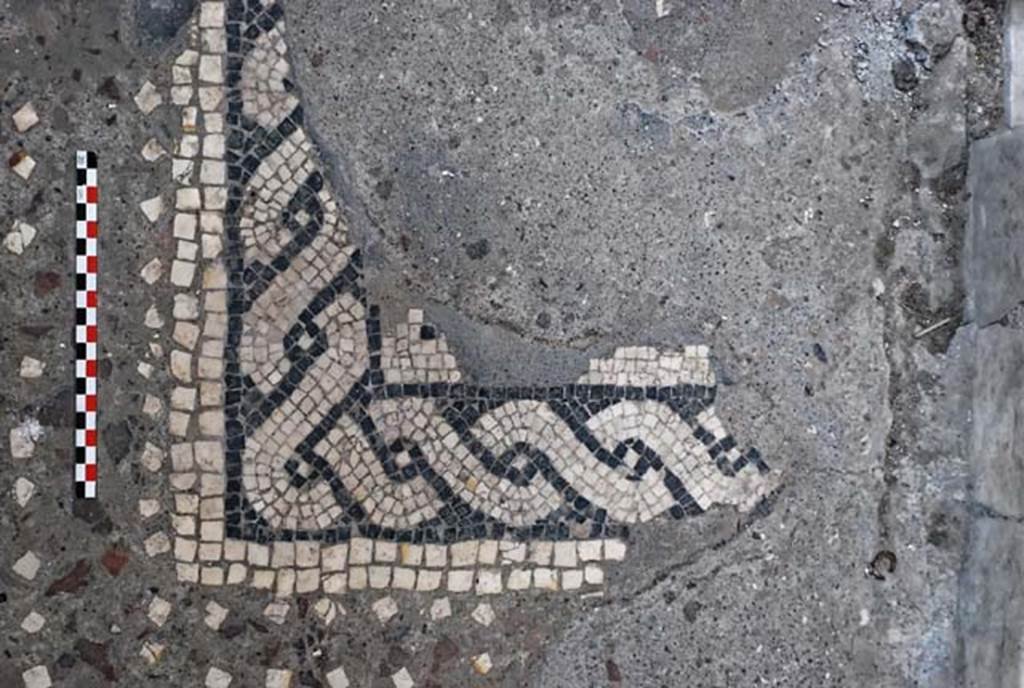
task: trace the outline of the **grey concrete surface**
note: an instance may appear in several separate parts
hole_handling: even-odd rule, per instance
[[[610,658],[635,685],[733,685],[764,680],[777,685],[954,680],[952,629],[962,491],[961,419],[944,394],[957,384],[959,359],[945,351],[953,327],[916,342],[911,333],[944,318],[959,319],[962,290],[957,258],[962,237],[967,53],[959,4],[942,2],[902,14],[880,5],[846,8],[825,3],[681,5],[659,20],[653,3],[639,11],[606,2],[575,8],[550,4],[373,8],[303,3],[291,14],[298,78],[314,129],[335,160],[335,181],[357,213],[355,227],[371,250],[372,295],[399,308],[426,303],[428,317],[443,323],[460,361],[480,381],[535,381],[571,361],[558,348],[600,355],[629,342],[672,346],[696,338],[711,345],[724,381],[721,407],[744,441],[758,442],[785,475],[783,496],[756,536],[737,533],[724,551],[668,554],[623,575],[658,581],[637,595],[614,596],[595,613],[573,621],[533,679],[534,686],[598,685]],[[898,548],[901,574],[883,583],[862,576],[877,549]],[[894,88],[893,62],[904,58],[913,62],[919,81],[909,96]],[[486,335],[496,328],[546,345],[525,355]],[[954,534],[931,545],[928,530],[938,522]]]
[[[218,633],[201,623],[209,591],[179,584],[159,559],[148,560],[140,543],[169,519],[139,520],[136,499],[162,494],[162,478],[138,465],[141,445],[166,431],[139,412],[143,395],[170,388],[166,373],[144,382],[135,371],[154,335],[141,322],[154,297],[140,286],[138,271],[152,256],[171,257],[169,215],[151,227],[137,210],[139,201],[169,190],[167,170],[143,163],[137,153],[151,135],[169,146],[174,124],[167,108],[143,118],[130,99],[146,78],[166,89],[188,2],[0,2],[0,143],[6,156],[23,146],[41,163],[29,182],[0,171],[1,231],[20,217],[41,231],[24,255],[0,255],[1,487],[8,496],[18,475],[34,481],[37,492],[24,510],[8,497],[0,506],[0,686],[19,686],[24,669],[45,662],[56,686],[199,686],[212,662],[231,670],[238,686],[261,686],[265,667],[292,668],[296,686],[326,686],[324,671],[343,662],[357,686],[391,686],[390,673],[407,665],[420,686],[1007,686],[1020,684],[1020,469],[1018,429],[1020,341],[1011,308],[1019,301],[1018,224],[992,222],[992,203],[1016,223],[1016,176],[1005,172],[1015,135],[968,145],[998,127],[1002,112],[1000,4],[970,1],[594,2],[383,3],[295,0],[285,3],[297,85],[353,230],[367,250],[372,295],[390,319],[417,305],[447,334],[465,371],[480,383],[570,381],[589,358],[627,344],[707,343],[716,357],[721,415],[744,445],[757,445],[782,480],[772,501],[747,518],[725,510],[636,534],[629,561],[612,570],[605,597],[506,595],[491,601],[499,619],[487,629],[468,620],[476,600],[454,600],[455,620],[442,628],[424,616],[430,598],[400,593],[398,621],[383,628],[368,608],[374,596],[352,593],[343,602],[348,614],[325,633],[300,600],[298,622],[274,627],[261,614],[270,597],[242,589],[217,593],[232,615]],[[71,500],[71,154],[79,146],[100,152],[103,217],[102,499],[90,507]],[[32,460],[12,460],[6,442],[11,427],[35,417],[45,429]],[[44,121],[24,136],[13,132],[9,114],[31,99]],[[153,594],[172,600],[176,614],[157,632],[144,615]],[[18,579],[10,565],[29,548],[44,560],[36,581]],[[81,559],[90,565],[81,588],[45,593]],[[168,643],[162,663],[150,668],[137,655],[146,638]],[[24,354],[45,360],[44,377],[25,381],[16,372]],[[114,576],[99,561],[115,545],[130,553],[125,569]],[[486,678],[466,670],[466,658],[485,650],[496,662]],[[18,626],[33,608],[48,619],[43,631],[27,636]],[[964,235],[983,203],[993,233]],[[895,553],[895,571],[866,574],[881,551]],[[155,303],[169,313],[169,290],[156,291]]]

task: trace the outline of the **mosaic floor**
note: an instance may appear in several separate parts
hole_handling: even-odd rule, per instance
[[[1014,167],[1024,135],[1004,126],[1003,31],[999,7],[953,0],[760,3],[607,2],[367,3],[314,0],[94,0],[88,3],[8,3],[0,19],[1,135],[9,170],[0,176],[0,213],[7,217],[0,258],[4,311],[0,502],[0,688],[103,687],[304,688],[858,686],[1019,685],[1013,586],[994,575],[1020,559],[1011,431],[1022,316],[1004,249],[1016,217]]]
[[[642,346],[618,348],[610,358],[593,360],[581,377],[540,386],[481,387],[465,380],[446,337],[416,309],[389,331],[362,283],[360,249],[349,241],[343,212],[330,191],[315,144],[305,130],[300,94],[288,64],[284,11],[280,3],[202,2],[190,34],[192,47],[175,59],[171,100],[181,110],[181,135],[171,163],[176,192],[173,232],[178,244],[169,279],[176,289],[170,370],[177,383],[168,400],[169,459],[175,508],[173,552],[179,579],[209,585],[245,583],[282,594],[369,588],[488,593],[529,588],[561,590],[600,588],[604,561],[623,559],[630,526],[658,519],[688,517],[720,504],[750,510],[771,487],[768,465],[754,448],[743,451],[714,414],[715,381],[707,346],[687,346],[672,352]],[[140,92],[140,108],[158,96]]]

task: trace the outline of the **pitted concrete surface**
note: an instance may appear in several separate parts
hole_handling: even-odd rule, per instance
[[[137,204],[159,194],[173,204],[166,172],[140,160],[138,152],[152,135],[169,149],[177,122],[167,107],[143,117],[131,99],[147,78],[165,92],[194,2],[0,4],[1,141],[6,158],[22,147],[40,163],[29,180],[0,172],[1,233],[20,218],[40,231],[22,255],[0,254],[6,328],[0,338],[3,491],[0,550],[0,685],[22,686],[24,671],[45,664],[55,686],[204,685],[211,665],[233,674],[232,686],[263,686],[270,667],[293,671],[292,686],[327,686],[330,669],[343,665],[353,686],[394,686],[393,674],[406,667],[418,686],[1011,686],[1020,663],[1001,646],[1019,625],[1013,588],[985,584],[989,569],[1019,561],[1018,475],[1005,467],[1014,445],[1012,420],[1001,415],[1019,392],[1003,379],[1019,365],[1019,265],[984,232],[967,237],[969,174],[1001,178],[1006,221],[986,210],[1012,247],[1016,197],[1004,145],[970,142],[1000,129],[1000,3],[918,2],[510,2],[409,4],[292,0],[284,4],[296,87],[354,239],[365,251],[369,291],[387,324],[419,306],[447,337],[471,382],[519,385],[570,382],[618,346],[707,344],[714,358],[722,420],[744,445],[757,445],[778,477],[779,489],[750,515],[726,509],[635,533],[626,562],[611,570],[602,597],[515,595],[452,599],[453,617],[435,622],[429,595],[396,593],[400,615],[383,625],[370,607],[380,595],[351,592],[337,600],[347,613],[325,629],[311,610],[316,597],[297,599],[294,617],[279,627],[263,615],[273,596],[242,588],[219,591],[179,583],[165,560],[147,557],[143,543],[155,530],[171,528],[168,512],[142,522],[137,501],[163,495],[165,477],[141,466],[142,447],[166,431],[141,411],[144,396],[170,390],[168,375],[139,378],[155,333],[142,323],[151,304],[170,314],[171,289],[143,287],[138,271],[153,257],[174,258],[169,213],[150,226]],[[83,146],[99,152],[105,235],[102,245],[101,500],[87,505],[72,498],[72,151]],[[43,430],[31,459],[14,459],[7,444],[10,430],[33,418]],[[32,100],[42,122],[22,135],[9,115]],[[156,629],[146,616],[154,594],[174,604],[168,624]],[[43,566],[31,582],[11,569],[31,549]],[[231,611],[218,631],[203,622],[211,598]],[[17,478],[31,479],[35,493],[24,508],[12,497]],[[46,363],[42,378],[18,377],[25,355]],[[492,605],[497,619],[486,628],[470,616],[481,600]],[[167,646],[155,665],[138,656],[148,640]],[[33,609],[47,619],[42,631],[27,633],[21,624]],[[482,677],[468,663],[485,651],[495,665]],[[112,574],[110,551],[126,552],[128,565]]]

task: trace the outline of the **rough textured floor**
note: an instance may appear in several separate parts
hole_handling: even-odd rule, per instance
[[[1020,363],[1019,132],[1003,132],[1003,3],[996,0],[874,0],[364,3],[332,0],[0,2],[0,210],[0,316],[0,469],[0,686],[397,686],[1018,686],[1019,605],[1011,585],[986,582],[989,561],[1011,570],[1020,560],[1015,428]],[[95,150],[99,161],[99,439],[97,499],[74,498],[75,150]]]

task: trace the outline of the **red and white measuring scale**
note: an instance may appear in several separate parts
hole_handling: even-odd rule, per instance
[[[76,358],[75,419],[75,495],[82,498],[95,498],[97,490],[97,305],[98,235],[97,207],[98,197],[97,174],[97,158],[94,152],[78,151],[76,158],[76,301],[75,352]]]

